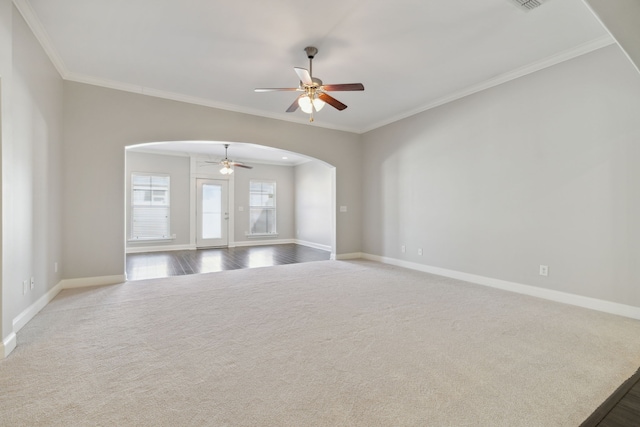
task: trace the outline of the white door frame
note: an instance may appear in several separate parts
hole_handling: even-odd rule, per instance
[[[190,247],[196,250],[197,232],[197,191],[196,187],[197,183],[197,179],[201,178],[205,179],[224,180],[228,181],[228,202],[229,206],[228,233],[228,247],[235,247],[234,222],[234,183],[233,174],[229,175],[223,175],[219,173],[220,166],[216,164],[208,163],[206,158],[191,156],[190,161]]]
[[[196,248],[217,247],[228,247],[228,233],[229,229],[228,225],[229,215],[228,186],[228,180],[204,178],[196,178],[196,217],[197,221],[196,228]],[[221,191],[220,231],[221,231],[220,237],[214,238],[209,238],[205,239],[203,236],[203,216],[204,210],[203,201],[203,193],[205,186],[218,187]]]

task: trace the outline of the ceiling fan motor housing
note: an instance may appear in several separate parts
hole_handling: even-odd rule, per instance
[[[309,59],[313,59],[318,52],[318,50],[316,47],[310,46],[304,49],[307,54],[307,56]]]

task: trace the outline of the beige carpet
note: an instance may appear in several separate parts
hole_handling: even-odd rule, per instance
[[[116,426],[577,426],[640,365],[640,322],[430,275],[365,261],[322,261],[309,263],[143,281],[98,288],[64,291],[18,334],[18,348],[0,364],[0,425],[7,426]]]

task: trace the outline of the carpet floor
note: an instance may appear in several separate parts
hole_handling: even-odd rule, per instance
[[[140,281],[88,289],[64,290],[18,333],[18,348],[0,363],[0,425],[23,426],[128,425],[149,426],[577,426],[640,366],[640,322],[629,319],[373,262],[361,261],[321,261],[298,264]]]

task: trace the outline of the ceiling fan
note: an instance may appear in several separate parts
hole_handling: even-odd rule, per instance
[[[322,80],[312,76],[312,60],[318,52],[317,48],[310,46],[304,49],[309,60],[309,70],[303,68],[293,67],[299,78],[301,84],[296,88],[256,88],[254,92],[293,91],[302,92],[286,111],[290,113],[295,111],[300,107],[302,111],[310,115],[310,122],[314,122],[314,112],[319,111],[323,108],[326,103],[341,111],[348,107],[327,93],[329,91],[364,91],[363,83],[336,84],[323,84]]]
[[[210,161],[206,161],[206,163],[213,163],[222,165],[224,167],[220,171],[221,174],[228,175],[233,173],[232,166],[244,168],[248,169],[252,169],[253,167],[240,162],[236,162],[228,159],[228,148],[230,144],[224,144],[225,150],[225,158],[218,162]]]

